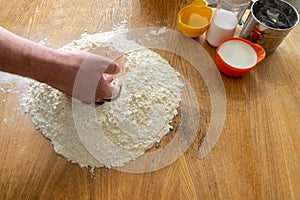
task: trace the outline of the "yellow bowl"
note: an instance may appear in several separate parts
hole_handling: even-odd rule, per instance
[[[208,28],[211,22],[213,15],[213,10],[210,8],[206,6],[199,6],[191,5],[181,9],[178,15],[178,25],[181,32],[185,35],[189,37],[198,37],[204,33]]]

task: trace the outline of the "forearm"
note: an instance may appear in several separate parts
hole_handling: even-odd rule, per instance
[[[60,86],[65,84],[65,82],[72,82],[75,76],[74,71],[71,67],[75,65],[71,62],[77,62],[71,60],[68,54],[61,53],[53,49],[48,48],[25,39],[14,34],[0,27],[0,70],[11,73],[27,77],[49,84],[55,87],[59,84]],[[69,76],[61,77],[61,74],[68,74]],[[70,70],[70,72],[66,72],[66,70]]]
[[[23,76],[31,78],[41,82],[46,83],[54,87],[64,91],[72,91],[73,82],[74,82],[77,70],[79,70],[75,68],[82,62],[79,58],[75,57],[71,58],[71,54],[61,53],[56,50],[48,48],[18,36],[0,27],[0,70],[3,71]],[[67,92],[69,94],[71,93]]]
[[[47,84],[64,92],[69,95],[73,95],[73,88],[77,73],[81,69],[81,74],[84,79],[81,78],[80,87],[80,93],[76,93],[75,97],[84,101],[91,102],[95,100],[108,98],[111,97],[114,87],[110,85],[110,82],[104,79],[102,75],[104,73],[114,74],[119,72],[118,64],[109,59],[97,55],[84,52],[63,53],[56,50],[48,48],[18,36],[0,27],[0,70],[11,73],[31,78]],[[96,83],[96,91],[91,90]],[[87,61],[83,67],[81,67],[84,61]]]

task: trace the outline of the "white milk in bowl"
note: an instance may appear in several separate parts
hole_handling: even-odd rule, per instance
[[[257,54],[253,47],[245,42],[238,40],[230,40],[225,42],[219,47],[219,48],[218,52],[221,57],[223,61],[232,66],[238,68],[248,68],[254,66],[257,62]]]

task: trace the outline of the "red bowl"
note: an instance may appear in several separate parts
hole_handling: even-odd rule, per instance
[[[257,63],[261,61],[265,58],[266,54],[265,50],[260,45],[256,44],[253,43],[245,39],[241,38],[228,38],[223,41],[217,49],[216,52],[216,62],[217,66],[221,72],[228,76],[237,77],[242,76],[247,73],[255,67]],[[220,50],[223,46],[221,46],[225,44],[230,41],[239,41],[235,43],[236,45],[245,44],[245,43],[252,47],[255,52],[257,56],[257,58],[256,62],[252,65],[244,67],[239,67],[235,66],[227,61],[223,58],[222,57]],[[235,57],[238,56],[240,55],[238,54],[242,52],[235,52],[235,54],[231,56]],[[244,52],[243,56],[248,56]],[[234,53],[234,52],[235,51],[231,52]],[[250,53],[249,56],[251,56]]]

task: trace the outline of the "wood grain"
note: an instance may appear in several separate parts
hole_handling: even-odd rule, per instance
[[[96,169],[93,177],[88,169],[83,169],[55,153],[49,140],[45,139],[35,128],[19,103],[20,96],[25,89],[21,81],[16,80],[8,82],[1,80],[0,103],[0,199],[140,199],[300,199],[300,193],[300,94],[300,53],[300,29],[298,25],[289,35],[276,51],[270,55],[248,74],[241,78],[230,78],[222,75],[227,97],[227,114],[222,133],[217,144],[211,153],[203,159],[198,158],[199,139],[207,129],[210,117],[209,94],[201,76],[197,75],[185,60],[166,52],[159,52],[186,77],[197,91],[197,96],[203,100],[200,106],[202,112],[198,137],[185,154],[172,164],[155,172],[140,174],[125,173],[114,169]],[[179,9],[192,1],[181,0],[109,0],[29,0],[0,0],[0,25],[22,36],[37,42],[47,37],[50,47],[57,48],[79,37],[86,30],[90,33],[111,30],[115,24],[127,19],[129,28],[159,27],[164,26],[178,31],[176,19]],[[200,43],[213,59],[216,51],[205,42],[204,35],[195,40]]]

